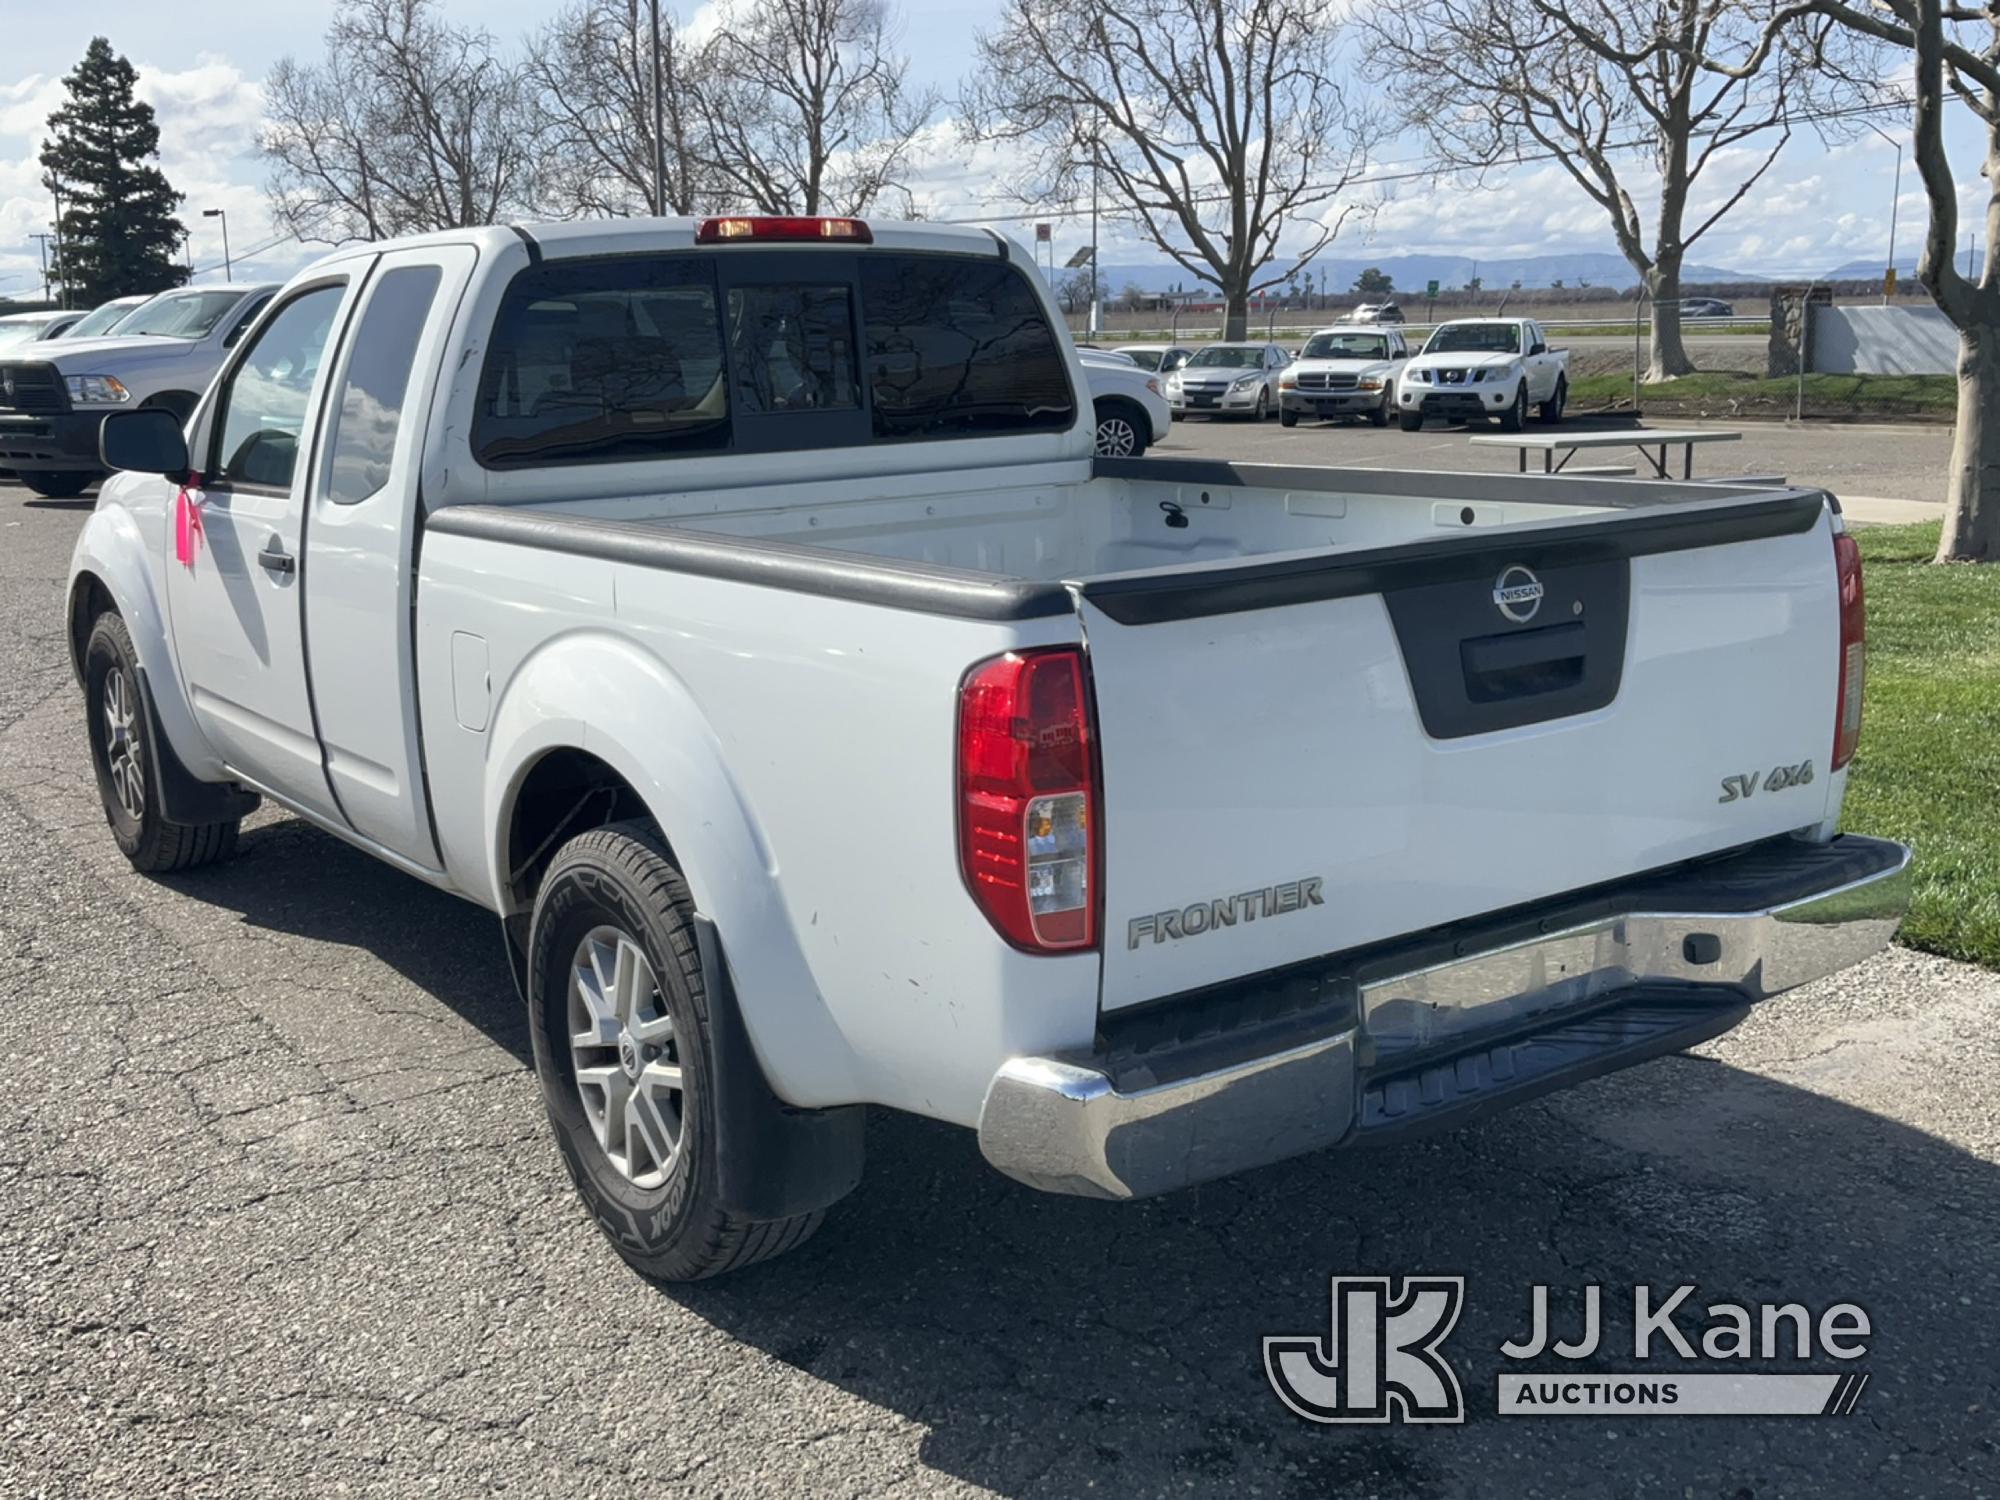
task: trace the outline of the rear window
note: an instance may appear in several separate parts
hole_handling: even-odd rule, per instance
[[[1075,423],[1076,406],[1060,344],[1031,287],[1015,266],[963,257],[806,253],[773,256],[749,251],[546,261],[519,274],[503,296],[481,380],[471,439],[479,462],[497,468],[640,460],[685,454],[852,446],[869,442],[1065,430]]]
[[[867,257],[862,260],[861,281],[874,436],[887,440],[1066,430],[1077,416],[1066,362],[1037,297],[1019,271],[1007,263],[940,257]]]

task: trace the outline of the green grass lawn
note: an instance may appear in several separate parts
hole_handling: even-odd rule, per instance
[[[1897,416],[1901,415],[1950,416],[1955,412],[1958,385],[1954,375],[1880,376],[1811,374],[1804,381],[1804,408],[1807,415]],[[1790,415],[1800,390],[1795,377],[1771,379],[1742,372],[1715,371],[1641,387],[1641,404],[1648,410],[1691,412],[1700,407],[1724,416],[1732,412]],[[1631,404],[1633,386],[1628,374],[1579,375],[1571,384],[1571,403],[1580,410],[1591,406]]]
[[[1911,947],[2000,968],[2000,566],[1930,565],[1941,528],[1933,524],[1859,530],[1867,604],[1868,671],[1863,735],[1850,778],[1843,820],[1847,829],[1910,843],[1916,850],[1914,902],[1900,939]]]

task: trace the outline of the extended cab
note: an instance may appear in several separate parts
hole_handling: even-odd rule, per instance
[[[860,1176],[865,1107],[903,1109],[972,1129],[994,1167],[1039,1189],[1117,1198],[1157,1193],[1317,1148],[1399,1138],[1718,1035],[1765,998],[1881,948],[1901,915],[1907,849],[1836,831],[1860,721],[1863,653],[1859,553],[1819,491],[1096,458],[1083,370],[1025,250],[949,226],[730,218],[483,228],[345,248],[299,273],[236,348],[184,426],[160,410],[111,415],[100,434],[108,481],[74,551],[67,619],[106,821],[135,867],[164,872],[224,857],[259,797],[500,918],[554,1135],[589,1210],[628,1260],[658,1277],[703,1276],[795,1246]]]
[[[1543,326],[1531,319],[1481,318],[1449,322],[1434,330],[1421,352],[1405,367],[1397,388],[1400,425],[1405,432],[1419,431],[1427,417],[1457,422],[1478,418],[1495,418],[1507,432],[1521,431],[1531,405],[1545,424],[1560,423],[1568,400],[1567,350],[1550,348]]]
[[[98,428],[107,411],[159,408],[184,422],[229,351],[277,289],[276,284],[191,286],[162,293],[124,315],[113,334],[92,338],[69,337],[0,351],[0,468],[11,468],[28,488],[48,497],[75,497],[99,478]]]
[[[1302,416],[1325,418],[1346,415],[1365,416],[1377,426],[1386,426],[1395,403],[1398,378],[1408,358],[1408,348],[1400,328],[1348,326],[1319,330],[1307,340],[1298,359],[1285,368],[1280,377],[1280,421],[1286,427],[1294,426]]]

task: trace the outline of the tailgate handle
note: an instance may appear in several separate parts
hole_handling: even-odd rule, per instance
[[[1588,641],[1586,627],[1582,622],[1570,622],[1534,630],[1463,640],[1460,645],[1467,695],[1473,702],[1488,703],[1576,687],[1582,679]]]

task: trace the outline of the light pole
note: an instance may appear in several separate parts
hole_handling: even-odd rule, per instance
[[[1091,305],[1087,328],[1094,339],[1099,330],[1100,307],[1099,234],[1099,138],[1093,134],[1092,141],[1091,279]]]
[[[1900,176],[1903,151],[1902,143],[1889,135],[1872,122],[1864,120],[1870,129],[1896,149],[1896,164],[1892,197],[1891,228],[1889,243],[1888,265],[1890,273],[1894,274],[1896,263],[1895,253],[1900,199]],[[1885,276],[1882,304],[1887,304],[1889,298],[1888,281]]]
[[[225,282],[232,279],[233,271],[227,231],[226,210],[219,208],[203,210],[203,218],[215,218],[220,220],[223,242],[225,265]]]
[[[661,14],[659,0],[649,0],[651,37],[652,127],[654,194],[654,211],[656,216],[664,216],[667,208],[665,179],[661,37]]]

